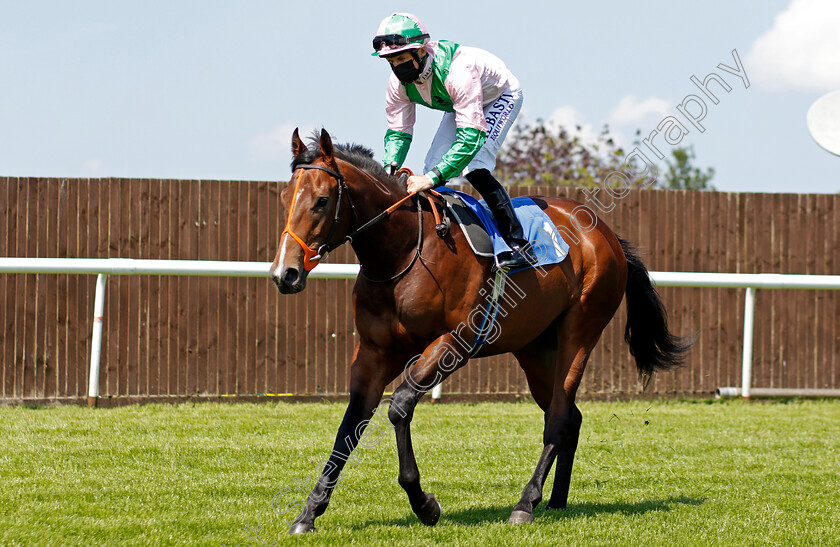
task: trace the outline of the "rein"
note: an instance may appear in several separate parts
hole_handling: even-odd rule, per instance
[[[348,242],[352,244],[353,239],[366,230],[389,216],[402,205],[417,194],[411,193],[399,200],[355,230],[333,243],[329,243],[333,232],[339,221],[342,201],[342,196],[346,194],[352,216],[356,217],[356,212],[345,181],[343,175],[338,171],[322,166],[310,164],[300,164],[296,169],[300,169],[289,210],[289,215],[281,237],[287,233],[301,246],[304,254],[303,268],[309,272],[332,251]],[[304,170],[316,169],[326,172],[335,178],[338,184],[338,199],[333,223],[327,235],[326,242],[314,250],[303,241],[291,228],[291,220]],[[418,200],[417,205],[419,225],[417,249],[414,256],[409,264],[404,270],[388,279],[382,280],[376,280],[369,278],[362,273],[366,280],[378,283],[383,283],[395,280],[403,275],[413,266],[420,254],[422,245],[422,209]],[[431,196],[425,195],[429,202],[435,218],[437,231],[441,236],[445,235],[440,227],[445,226],[441,221]],[[400,172],[411,174],[410,170],[401,168]],[[433,190],[429,191],[434,195],[440,195]]]

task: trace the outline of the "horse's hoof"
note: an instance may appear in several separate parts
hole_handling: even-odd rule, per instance
[[[298,535],[316,531],[314,524],[300,522],[292,525],[289,531],[289,535]]]
[[[438,521],[441,514],[441,506],[433,494],[425,494],[426,500],[416,513],[422,523],[428,526],[434,526]]]
[[[529,524],[534,522],[534,518],[532,514],[528,512],[516,510],[511,513],[508,523],[513,524]]]

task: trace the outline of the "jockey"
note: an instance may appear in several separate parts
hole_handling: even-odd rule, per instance
[[[494,215],[501,235],[513,251],[496,257],[499,268],[514,268],[538,262],[515,214],[508,194],[492,174],[501,145],[521,108],[523,97],[518,81],[500,59],[481,49],[463,46],[450,41],[432,41],[424,25],[416,16],[406,13],[393,13],[381,22],[373,42],[374,56],[386,58],[392,70],[386,95],[386,111],[388,128],[385,137],[384,165],[403,166],[411,141],[417,104],[445,112],[426,158],[423,175],[408,177],[407,188],[409,192],[418,192],[441,186],[467,169],[466,178],[482,196]]]

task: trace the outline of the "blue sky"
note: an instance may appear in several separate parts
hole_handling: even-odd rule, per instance
[[[581,124],[584,139],[606,123],[627,144],[637,128],[647,135],[669,116],[680,118],[676,107],[690,95],[701,95],[690,79],[716,72],[732,87],[728,93],[712,82],[719,104],[708,101],[702,132],[690,125],[681,145],[694,145],[698,165],[717,169],[713,183],[722,191],[840,192],[840,159],[819,148],[808,134],[804,118],[813,101],[840,85],[840,2],[829,0],[573,2],[409,2],[127,1],[25,2],[0,0],[0,175],[16,176],[177,178],[287,180],[291,129],[325,127],[337,141],[363,143],[381,157],[387,63],[370,55],[371,39],[380,20],[393,11],[410,11],[422,17],[433,36],[485,48],[502,58],[521,81],[526,97],[520,120]],[[418,170],[441,116],[438,112],[421,109],[407,166]],[[732,50],[737,51],[750,85],[716,67],[720,64],[735,67]]]

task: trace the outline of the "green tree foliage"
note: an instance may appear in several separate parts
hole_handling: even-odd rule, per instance
[[[616,145],[609,133],[608,127],[604,126],[596,143],[588,145],[562,127],[554,128],[539,120],[535,125],[519,124],[513,128],[497,158],[495,173],[498,179],[513,185],[557,185],[581,187],[596,187],[608,173],[621,167],[624,157],[624,151]]]
[[[615,171],[627,171],[624,162],[627,154],[624,149],[618,146],[610,133],[608,125],[604,125],[595,143],[585,143],[575,134],[571,134],[563,127],[554,127],[538,119],[535,125],[519,124],[513,128],[498,156],[495,172],[497,178],[507,184],[528,186],[537,185],[552,186],[556,185],[593,188],[599,186],[608,174]],[[714,189],[709,183],[714,174],[714,168],[709,168],[705,171],[693,166],[695,155],[692,147],[672,149],[672,159],[666,159],[667,171],[660,170],[656,181],[652,187],[675,189],[703,190]],[[649,187],[649,180],[633,175],[633,187]],[[582,129],[577,125],[577,134]]]
[[[713,178],[715,171],[711,166],[705,171],[691,164],[696,158],[693,146],[677,148],[672,150],[672,159],[666,159],[667,169],[660,178],[662,182],[661,187],[669,189],[696,190],[712,190],[716,189],[708,182]]]

